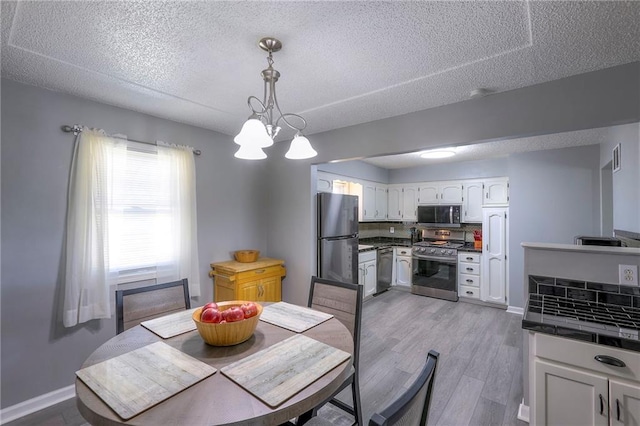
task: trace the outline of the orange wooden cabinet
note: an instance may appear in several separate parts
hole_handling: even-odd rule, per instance
[[[272,302],[281,301],[281,280],[286,274],[283,260],[267,258],[259,258],[256,262],[242,263],[235,261],[218,262],[210,264],[212,271],[208,274],[214,278],[214,301],[241,300]]]

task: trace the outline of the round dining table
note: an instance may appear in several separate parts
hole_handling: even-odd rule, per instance
[[[75,382],[78,410],[91,425],[183,425],[187,426],[208,425],[278,425],[309,411],[332,396],[350,373],[351,359],[345,361],[275,408],[267,405],[220,372],[222,368],[282,341],[298,333],[259,320],[253,336],[247,341],[237,345],[224,347],[210,346],[203,341],[197,330],[164,339],[140,325],[134,327],[112,338],[92,353],[82,366],[84,368],[160,341],[217,369],[216,373],[172,396],[126,421],[121,418],[106,404],[78,377]],[[301,334],[344,351],[353,356],[353,339],[348,329],[334,317],[311,328]]]

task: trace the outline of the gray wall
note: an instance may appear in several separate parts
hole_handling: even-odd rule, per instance
[[[602,167],[612,159],[612,151],[618,143],[621,147],[621,166],[619,171],[613,173],[612,177],[613,183],[613,225],[614,229],[630,231],[640,233],[640,123],[612,127],[609,131],[610,135],[606,143],[601,143],[600,158],[600,166]]]
[[[390,183],[404,183],[423,182],[456,179],[468,179],[507,176],[508,170],[508,159],[505,157],[494,159],[445,163],[426,166],[390,170]]]
[[[348,161],[332,163],[327,163],[318,165],[317,169],[322,171],[329,172],[351,177],[382,183],[389,183],[389,179],[390,171],[364,162],[359,160],[351,160],[353,161]]]
[[[460,145],[477,142],[555,133],[636,122],[640,121],[640,62],[621,66],[455,104],[312,135],[308,137],[320,155],[310,161],[293,163],[282,158],[287,144],[277,144],[269,158],[268,169],[270,196],[279,202],[269,206],[268,251],[277,254],[288,261],[287,279],[290,286],[283,289],[285,301],[303,304],[306,300],[310,277],[314,272],[315,235],[312,224],[315,220],[311,201],[315,178],[309,166],[334,160],[364,157],[419,150],[431,147]]]
[[[509,211],[509,305],[524,307],[525,297],[523,293],[523,266],[524,262],[522,242],[536,242],[572,244],[576,235],[599,235],[599,145],[578,147],[516,154],[509,157],[510,198]]]
[[[92,351],[115,334],[115,320],[97,320],[69,329],[63,328],[60,318],[62,287],[60,277],[68,179],[74,139],[72,134],[61,132],[60,125],[80,124],[104,129],[111,133],[123,133],[134,139],[146,141],[160,140],[193,146],[203,151],[196,159],[200,277],[202,293],[200,301],[213,299],[212,280],[207,276],[212,261],[230,260],[230,250],[255,248],[267,253],[264,207],[268,200],[265,195],[265,163],[236,160],[233,156],[235,146],[230,138],[221,134],[25,85],[2,79],[2,128],[1,141],[2,204],[1,335],[1,406],[6,407],[72,384],[75,372]]]

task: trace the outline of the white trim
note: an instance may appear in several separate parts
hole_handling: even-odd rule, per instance
[[[524,308],[520,307],[512,306],[508,306],[507,311],[509,313],[517,314],[520,315],[524,315]]]
[[[526,405],[524,405],[524,398],[523,401],[519,406],[517,418],[522,421],[529,423],[530,419],[529,415],[530,413],[530,407]]]
[[[12,406],[0,410],[0,424],[4,424],[38,411],[75,397],[75,385],[71,385],[66,387],[59,389],[53,391],[22,402]]]

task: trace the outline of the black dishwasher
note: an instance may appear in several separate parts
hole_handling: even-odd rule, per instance
[[[376,294],[380,293],[389,289],[391,285],[392,277],[393,254],[393,250],[390,246],[386,248],[379,248],[377,251],[377,279]]]

